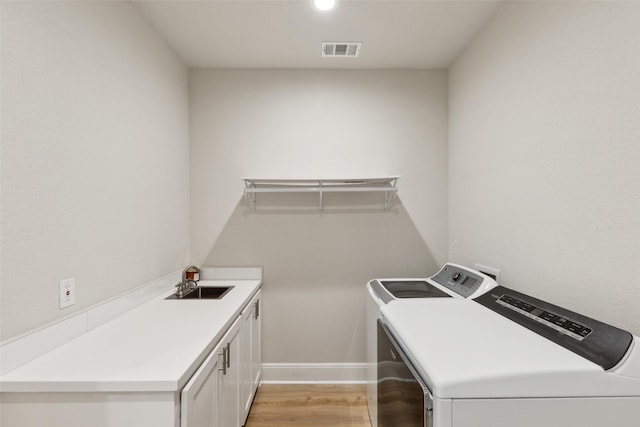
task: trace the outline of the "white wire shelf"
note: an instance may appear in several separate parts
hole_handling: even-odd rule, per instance
[[[384,210],[388,208],[397,192],[397,181],[401,176],[389,176],[385,177],[365,178],[331,179],[277,179],[255,178],[242,178],[245,184],[244,194],[251,210],[256,210],[256,193],[318,193],[319,205],[319,210],[323,209],[323,193],[354,192],[378,192],[384,194]]]

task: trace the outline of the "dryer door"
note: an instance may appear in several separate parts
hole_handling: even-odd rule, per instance
[[[406,356],[382,321],[378,320],[378,385],[377,389],[378,405],[378,427],[433,427],[433,399],[430,392],[411,365]]]

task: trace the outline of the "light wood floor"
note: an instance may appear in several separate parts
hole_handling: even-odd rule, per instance
[[[319,427],[323,426],[340,427],[370,427],[366,398],[366,386],[362,385],[275,385],[265,384],[260,386],[245,427]]]

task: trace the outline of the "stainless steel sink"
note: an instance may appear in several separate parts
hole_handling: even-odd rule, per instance
[[[224,297],[234,286],[212,287],[202,286],[201,288],[200,286],[195,289],[187,293],[180,297],[175,294],[173,294],[164,299],[178,299],[182,300],[203,299],[220,299]]]

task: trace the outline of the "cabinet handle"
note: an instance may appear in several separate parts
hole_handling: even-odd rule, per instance
[[[223,371],[223,375],[226,375],[227,373],[227,347],[225,347],[223,348],[222,357],[223,357],[222,364],[222,368],[220,368],[218,369]]]
[[[254,314],[255,319],[257,319],[259,318],[260,306],[260,300],[257,300],[255,303],[255,316]]]
[[[227,368],[230,368],[230,363],[231,359],[230,354],[230,342],[228,342],[226,347],[227,361],[226,359],[227,364]]]

